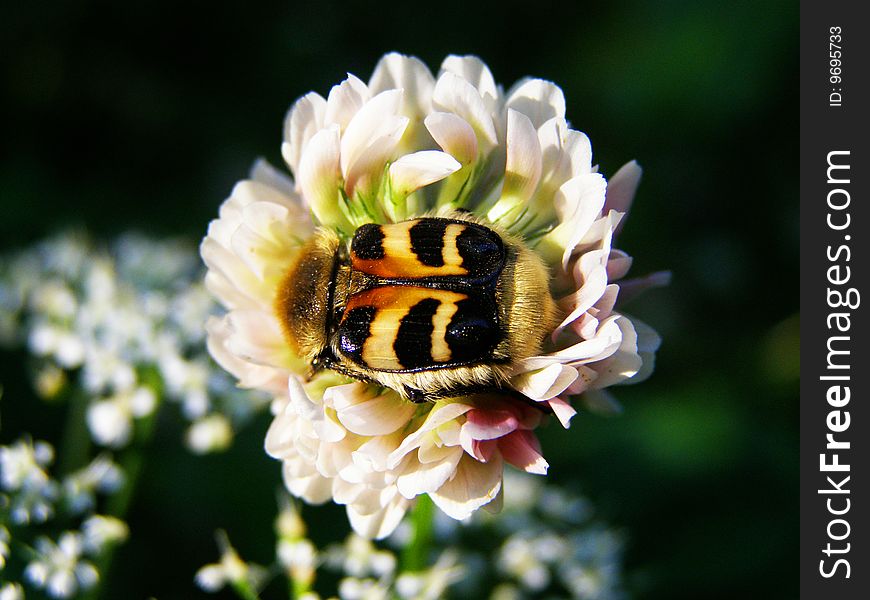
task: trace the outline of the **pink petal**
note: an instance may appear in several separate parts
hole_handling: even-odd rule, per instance
[[[637,351],[637,334],[631,321],[626,317],[618,314],[619,318],[616,322],[621,332],[621,340],[617,349],[608,358],[589,366],[599,373],[594,384],[595,389],[605,388],[633,377],[640,369],[643,362]]]
[[[550,407],[563,426],[567,429],[570,425],[570,421],[576,413],[576,410],[566,401],[561,398],[554,398],[547,401]]]
[[[614,281],[623,278],[628,272],[633,260],[631,256],[621,250],[613,249],[607,261],[607,273],[609,281]]]
[[[598,374],[595,370],[583,365],[579,365],[576,367],[578,374],[578,378],[566,390],[567,394],[572,395],[577,395],[582,393],[589,388],[590,384],[595,380]]]
[[[613,415],[620,414],[623,410],[621,405],[612,394],[607,390],[602,389],[600,390],[589,390],[581,396],[581,401],[590,411],[604,415]]]
[[[572,365],[592,363],[603,359],[615,352],[619,345],[622,333],[619,327],[615,322],[621,315],[615,314],[602,322],[594,338],[584,340],[564,349],[549,354],[531,357],[520,362],[519,368],[523,370],[535,370],[557,362],[568,363]]]
[[[642,175],[642,168],[633,160],[623,166],[613,175],[608,184],[604,208],[606,214],[610,209],[626,214],[630,208]],[[614,230],[614,235],[618,234],[624,225],[624,218]]]
[[[518,430],[498,440],[498,446],[504,459],[510,464],[529,473],[539,474],[543,475],[547,473],[548,464],[541,454],[540,444],[537,438],[531,431]]]
[[[671,280],[671,271],[658,271],[642,277],[634,278],[620,282],[619,305],[623,305],[648,290],[666,286],[670,284]]]
[[[604,293],[601,297],[589,311],[589,313],[594,315],[599,320],[603,320],[611,316],[614,307],[620,291],[620,286],[616,284],[609,284],[605,289]]]
[[[458,402],[436,403],[435,407],[430,411],[423,424],[415,431],[406,437],[400,446],[389,456],[389,464],[392,469],[401,462],[405,455],[420,446],[425,435],[447,422],[457,418],[473,408],[469,405]]]
[[[518,421],[516,417],[512,412],[504,410],[485,410],[475,409],[470,411],[466,414],[467,422],[463,425],[463,429],[472,439],[479,440],[486,440],[498,438],[516,429],[518,425]]]
[[[490,461],[495,452],[498,448],[498,440],[472,440],[467,444],[463,444],[463,449],[477,460],[485,463]]]

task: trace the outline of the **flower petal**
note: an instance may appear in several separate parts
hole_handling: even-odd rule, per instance
[[[470,456],[463,454],[455,471],[454,477],[435,492],[430,494],[431,499],[441,510],[454,519],[462,520],[470,516],[474,511],[493,500],[498,494],[502,484],[503,462],[500,455],[493,456],[493,460],[486,463],[479,462]]]
[[[618,304],[621,306],[629,302],[647,290],[669,286],[672,276],[671,271],[659,271],[644,276],[621,281],[619,285],[620,289]]]
[[[208,351],[219,365],[237,378],[239,387],[253,389],[262,389],[274,394],[281,394],[286,388],[289,372],[285,369],[251,363],[230,351],[227,342],[234,333],[226,315],[222,318],[210,317],[206,324]]]
[[[449,72],[444,72],[437,80],[433,94],[433,106],[437,109],[454,113],[466,121],[474,129],[478,139],[478,146],[482,151],[487,152],[497,144],[497,135],[491,114],[476,88],[463,78]]]
[[[490,111],[495,108],[496,100],[500,95],[494,79],[487,65],[476,56],[470,55],[462,56],[450,55],[442,62],[441,72],[449,72],[459,76],[476,88]]]
[[[564,118],[552,118],[538,128],[538,135],[542,151],[543,166],[542,177],[542,185],[550,189],[558,189],[565,181],[582,174],[591,173],[592,150],[590,140],[584,133],[570,129]]]
[[[371,539],[383,539],[392,533],[401,521],[411,502],[397,494],[394,500],[379,511],[369,514],[362,514],[358,512],[355,505],[347,505],[347,512],[349,520],[355,532],[364,537]]]
[[[297,202],[301,202],[297,195],[294,182],[289,176],[277,169],[264,159],[261,158],[256,160],[249,173],[249,179],[274,189]]]
[[[416,190],[446,177],[461,168],[460,163],[447,153],[430,150],[402,156],[390,165],[390,175],[393,191],[401,197],[407,195]]]
[[[251,363],[266,366],[284,368],[293,368],[296,364],[293,355],[285,341],[279,324],[276,319],[267,313],[251,310],[236,310],[229,313],[226,318],[231,334],[227,341],[227,348],[235,355]]]
[[[339,191],[341,180],[340,157],[340,129],[338,125],[332,125],[314,134],[301,157],[297,175],[297,183],[302,191],[304,197],[320,224],[335,227],[350,232],[352,228],[339,208]]]
[[[282,155],[293,173],[298,177],[298,166],[300,158],[307,144],[316,133],[323,128],[327,102],[323,97],[314,92],[310,92],[298,100],[288,112],[285,120],[284,135],[284,143],[282,147]]]
[[[514,110],[508,110],[507,117],[507,153],[505,171],[505,178],[502,194],[503,199],[508,198],[512,200],[510,208],[525,204],[535,191],[540,180],[542,168],[542,159],[540,143],[537,134],[528,117]],[[490,220],[495,221],[504,214],[498,208],[504,204],[500,201],[489,213]]]
[[[546,401],[564,428],[568,428],[570,424],[570,420],[576,415],[576,410],[567,402],[564,399],[556,397]]]
[[[551,82],[540,79],[525,79],[520,81],[508,92],[505,107],[522,113],[529,118],[536,129],[552,118],[565,118],[565,100],[561,88]]]
[[[604,211],[614,210],[623,213],[628,213],[642,176],[642,168],[633,160],[621,167],[613,176],[608,183]],[[614,230],[614,236],[618,235],[624,225],[624,218]]]
[[[537,438],[531,431],[523,430],[516,430],[498,441],[499,449],[505,461],[520,469],[530,473],[545,475],[549,465],[542,455],[540,444]]]
[[[464,453],[461,447],[443,447],[436,450],[433,445],[429,452],[430,461],[425,463],[418,461],[412,461],[411,466],[405,469],[396,481],[399,491],[404,497],[411,499],[420,494],[435,492],[445,483],[452,474]],[[435,451],[438,455],[436,460]]]
[[[632,257],[620,250],[612,249],[607,261],[607,276],[609,281],[615,281],[620,279],[627,274],[633,261]]]
[[[616,351],[602,361],[596,363],[593,368],[598,372],[598,376],[591,387],[598,389],[605,388],[633,377],[640,369],[642,365],[642,360],[637,351],[637,333],[630,319],[621,315],[616,315],[620,317],[615,321],[621,332],[621,341]]]
[[[314,434],[323,442],[338,442],[346,438],[346,432],[339,424],[328,418],[322,406],[311,399],[298,377],[292,375],[288,381],[288,390],[291,408],[302,418],[310,423]]]
[[[425,64],[417,58],[396,53],[390,53],[382,57],[376,66],[369,83],[369,88],[374,95],[389,89],[403,89],[403,104],[401,113],[413,119],[420,119],[431,110],[431,96],[435,81],[431,72]]]
[[[520,361],[518,369],[531,370],[542,368],[550,364],[557,362],[567,363],[573,365],[590,363],[602,360],[612,354],[620,345],[622,333],[620,327],[615,322],[621,315],[616,314],[602,322],[594,338],[582,341],[561,350],[547,354],[533,357]]]
[[[477,139],[474,130],[468,122],[453,113],[443,112],[433,112],[425,117],[425,125],[433,138],[443,150],[452,156],[464,166],[475,161],[477,157]]]
[[[441,401],[436,403],[427,416],[425,420],[416,431],[407,436],[400,446],[390,455],[390,462],[391,468],[398,464],[408,452],[419,447],[424,436],[442,425],[459,417],[472,410],[472,406],[455,401]]]
[[[507,410],[487,410],[475,409],[466,413],[466,422],[462,427],[461,435],[468,435],[471,439],[482,440],[487,440],[501,437],[518,428],[518,420],[512,412]]]
[[[613,395],[607,390],[602,389],[600,390],[591,389],[586,391],[581,397],[582,402],[587,409],[598,414],[610,416],[622,413],[622,407]]]
[[[536,371],[523,373],[512,379],[511,383],[518,391],[535,400],[548,400],[560,394],[577,379],[578,375],[577,369],[559,363],[555,363]]]
[[[324,395],[325,402],[331,400],[337,412],[338,421],[350,431],[359,435],[370,436],[380,436],[389,434],[406,425],[416,411],[415,405],[403,399],[394,392],[390,391],[373,397],[367,393],[369,386],[359,383],[348,384],[348,385],[329,388]]]
[[[340,84],[333,86],[329,94],[323,121],[325,125],[337,124],[343,132],[351,120],[362,107],[370,98],[370,93],[365,83],[349,73],[348,78]]]
[[[400,122],[403,130],[408,120],[397,116],[402,100],[403,91],[394,89],[379,93],[366,103],[356,114],[348,125],[341,138],[341,172],[346,176],[357,161],[361,159],[366,151],[374,141],[393,134]]]

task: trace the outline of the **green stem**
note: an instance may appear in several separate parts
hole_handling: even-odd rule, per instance
[[[71,387],[67,401],[68,405],[68,411],[64,427],[58,460],[58,473],[64,476],[84,466],[88,462],[91,444],[90,437],[87,425],[87,410],[89,403],[89,395],[79,387]]]
[[[122,519],[125,517],[135,494],[140,476],[144,466],[145,452],[154,430],[159,409],[159,405],[152,414],[139,420],[136,424],[136,433],[133,443],[121,452],[118,461],[125,478],[123,487],[115,494],[109,497],[106,506],[106,514]]]
[[[310,591],[310,585],[291,577],[290,580],[290,590],[291,594],[290,597],[295,600],[301,598]]]
[[[145,462],[145,451],[153,435],[159,411],[163,405],[161,401],[152,413],[136,422],[134,438],[131,444],[121,452],[118,462],[125,477],[123,487],[115,494],[109,497],[105,509],[106,514],[124,520],[133,500]],[[101,555],[95,560],[95,566],[102,579],[106,578],[111,567],[117,546],[113,545],[105,549]],[[84,600],[95,600],[106,593],[102,586],[93,587],[91,592],[83,596]]]
[[[238,596],[244,600],[260,600],[259,596],[250,585],[248,581],[244,581],[233,582],[232,587]]]
[[[417,503],[411,514],[412,536],[410,541],[402,553],[401,562],[402,571],[414,572],[423,570],[427,567],[432,541],[435,509],[434,504],[428,495],[422,495],[417,498]]]

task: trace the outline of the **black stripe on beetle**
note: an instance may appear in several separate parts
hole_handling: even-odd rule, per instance
[[[377,312],[376,306],[364,306],[351,309],[344,317],[340,330],[339,345],[341,352],[357,362],[362,362],[362,353],[365,342],[371,335],[370,328]]]
[[[504,260],[504,253],[503,244],[499,236],[494,232],[483,227],[468,224],[456,239],[457,250],[463,260],[462,266],[466,268],[472,276],[478,277],[493,274],[498,274],[501,270]]]
[[[403,369],[416,369],[432,366],[433,362],[432,353],[432,334],[434,330],[433,318],[441,302],[433,298],[422,300],[409,309],[408,313],[402,318],[393,346],[397,358]]]
[[[457,301],[457,311],[454,315],[445,333],[445,340],[451,352],[451,360],[460,363],[479,360],[489,356],[503,336],[493,307],[488,307],[481,296]]]
[[[351,250],[357,257],[363,260],[379,260],[385,258],[385,253],[383,243],[385,236],[380,225],[374,224],[365,224],[358,228],[351,243]]]
[[[449,222],[443,219],[421,219],[409,231],[412,250],[422,264],[432,267],[440,267],[444,266],[443,252],[445,232]]]

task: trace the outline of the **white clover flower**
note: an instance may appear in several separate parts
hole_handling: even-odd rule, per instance
[[[333,567],[355,578],[364,578],[370,576],[380,579],[393,575],[398,563],[397,558],[392,552],[380,549],[368,539],[355,534],[350,534],[341,547],[334,550],[331,557]]]
[[[295,505],[290,501],[284,498],[282,502],[282,507],[275,522],[275,529],[279,537],[293,540],[305,537],[307,528],[305,523]]]
[[[550,412],[567,428],[577,399],[596,409],[614,406],[604,387],[648,376],[659,337],[649,328],[615,310],[621,286],[635,291],[662,278],[617,283],[627,272],[632,259],[612,245],[640,178],[640,168],[632,161],[607,181],[593,164],[589,138],[567,125],[563,92],[553,82],[524,78],[505,93],[477,57],[448,56],[436,77],[418,59],[390,53],[379,62],[368,84],[351,75],[324,97],[312,92],[298,100],[286,117],[282,154],[295,179],[259,161],[248,179],[237,184],[200,245],[207,268],[206,284],[228,312],[207,322],[208,348],[215,360],[238,379],[240,386],[272,393],[275,418],[267,436],[266,451],[282,461],[285,483],[291,493],[315,504],[331,499],[346,506],[353,529],[367,537],[382,538],[394,530],[417,495],[426,494],[450,517],[464,520],[480,507],[499,511],[505,463],[538,475],[549,468],[533,431]],[[452,214],[467,210],[482,222],[524,241],[546,265],[560,317],[538,354],[518,360],[505,376],[516,394],[467,395],[416,405],[394,392],[322,370],[312,374],[312,366],[295,352],[296,342],[285,335],[285,315],[280,312],[280,292],[303,247],[319,227],[330,229],[346,241],[364,223],[392,223],[427,214]]]
[[[522,600],[524,596],[520,589],[515,585],[507,583],[502,583],[495,587],[492,591],[489,597],[489,600]]]
[[[230,422],[223,414],[215,413],[195,421],[187,430],[185,440],[189,448],[196,454],[205,454],[225,450],[231,444],[233,434]]]
[[[22,587],[19,583],[9,582],[0,586],[0,600],[25,600],[24,592]]]
[[[49,595],[56,598],[68,598],[76,594],[79,589],[85,590],[94,586],[98,580],[98,574],[94,566],[88,561],[82,559],[84,547],[81,535],[74,532],[63,533],[56,543],[47,537],[40,537],[36,542],[37,557],[28,564],[25,570],[25,576],[35,587],[46,590]]]
[[[0,446],[0,487],[11,493],[9,511],[12,522],[16,524],[25,524],[31,522],[42,523],[54,513],[54,503],[58,495],[58,485],[48,475],[46,468],[54,459],[54,449],[46,442],[23,439],[10,446]]]
[[[374,579],[360,579],[352,577],[345,577],[339,582],[338,595],[341,600],[387,600],[390,596],[391,592],[388,584]]]
[[[123,446],[129,442],[132,433],[133,419],[148,416],[154,411],[157,400],[153,390],[147,387],[140,387],[131,391],[119,393],[109,398],[94,403],[89,406],[86,417],[88,426],[95,441],[99,444],[115,448]]]
[[[68,380],[65,371],[50,364],[40,368],[35,377],[34,386],[40,397],[47,399],[52,399],[57,397],[67,384]]]
[[[10,540],[10,535],[8,529],[4,526],[0,524],[0,570],[3,570],[10,552],[9,544]]]
[[[403,573],[396,579],[395,588],[400,598],[407,600],[438,600],[444,597],[448,587],[463,578],[464,570],[458,563],[458,559],[454,552],[445,551],[432,567],[421,572],[415,573]]]
[[[498,553],[498,566],[501,571],[514,577],[521,583],[523,587],[531,591],[541,591],[550,583],[550,573],[544,561],[540,560],[535,551],[535,546],[524,536],[518,535],[508,539]]]
[[[199,569],[195,575],[195,582],[202,590],[215,593],[227,585],[242,586],[252,590],[258,589],[267,574],[265,569],[257,565],[245,562],[231,545],[225,533],[221,531],[218,536],[218,543],[222,550],[220,561],[216,563],[208,564]]]
[[[236,390],[228,374],[214,367],[203,346],[205,321],[217,306],[202,281],[202,267],[192,244],[177,240],[152,240],[136,234],[125,234],[107,248],[100,249],[81,234],[65,234],[0,259],[0,344],[24,344],[38,358],[33,385],[44,399],[56,398],[63,390],[81,388],[91,397],[86,419],[92,437],[96,443],[118,449],[132,438],[134,420],[151,414],[161,400],[179,403],[185,418],[192,423],[190,437],[196,447],[217,450],[232,442],[232,430],[266,407],[267,398]],[[29,509],[16,512],[22,518],[30,518]],[[36,507],[35,515],[46,511],[45,505]],[[159,398],[150,390],[160,390]]]
[[[48,322],[44,322],[32,328],[28,341],[29,348],[36,356],[53,356],[62,367],[69,369],[76,368],[83,363],[86,353],[86,348],[81,339],[73,332],[68,330],[64,325]]]
[[[129,534],[129,528],[125,522],[115,517],[102,515],[93,515],[84,521],[82,525],[83,542],[85,549],[94,554],[99,554],[106,546],[118,543],[126,540]]]
[[[288,572],[294,582],[307,587],[313,582],[318,561],[318,553],[316,548],[310,540],[304,539],[291,540],[282,538],[278,543],[277,550],[278,561]]]
[[[81,513],[94,508],[96,501],[95,494],[100,493],[109,494],[118,490],[123,482],[123,475],[119,466],[106,454],[101,454],[92,460],[88,465],[66,477],[63,482],[63,490],[70,509],[74,513]]]
[[[15,491],[27,487],[40,487],[50,480],[45,470],[54,460],[54,450],[49,443],[41,441],[33,442],[28,439],[23,439],[10,446],[0,446],[0,482],[6,491]]]

